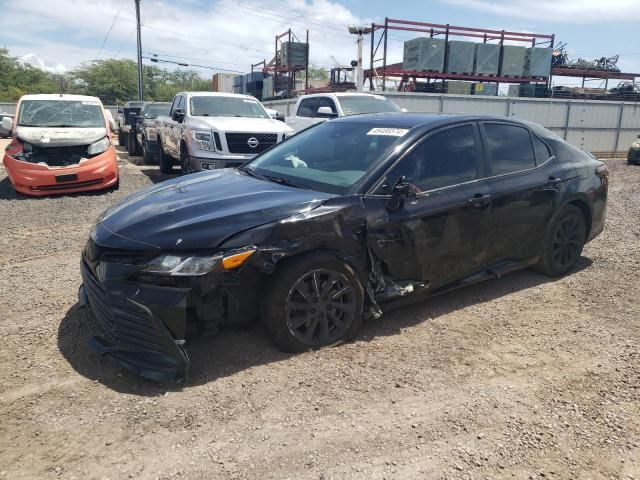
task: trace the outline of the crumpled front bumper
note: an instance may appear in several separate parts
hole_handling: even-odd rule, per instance
[[[185,380],[190,361],[183,346],[186,332],[187,303],[190,293],[189,289],[130,284],[115,280],[99,280],[84,259],[81,262],[82,284],[79,291],[79,304],[90,306],[106,338],[98,336],[90,339],[89,346],[100,354],[107,355],[124,368],[147,379],[164,382],[180,382]]]

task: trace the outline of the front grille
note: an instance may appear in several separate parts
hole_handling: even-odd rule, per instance
[[[34,186],[30,187],[32,191],[54,191],[72,188],[82,188],[99,184],[102,182],[102,179],[97,179],[93,180],[79,182],[67,182],[59,184],[54,185]]]
[[[228,148],[230,153],[247,154],[255,154],[263,152],[277,143],[277,134],[242,133],[225,133]],[[249,146],[249,139],[255,139],[258,143],[255,147]]]
[[[81,274],[90,305],[100,325],[117,351],[146,354],[145,363],[153,362],[159,368],[176,364],[172,358],[173,352],[168,342],[172,339],[162,337],[154,324],[155,320],[146,312],[133,304],[129,307],[124,307],[112,304],[107,293],[101,284],[91,271],[89,266],[84,259],[81,263]]]

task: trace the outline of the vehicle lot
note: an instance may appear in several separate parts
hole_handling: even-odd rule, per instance
[[[127,194],[164,178],[155,166],[140,166],[141,158],[130,162],[121,149],[121,188],[117,192],[41,199],[16,198],[0,166],[0,335],[5,343],[0,350],[0,478],[438,478],[640,478],[640,278],[640,168],[627,166],[622,160],[610,160],[611,182],[607,229],[586,248],[577,272],[556,281],[526,270],[389,313],[382,320],[366,324],[354,344],[297,355],[281,354],[270,344],[259,327],[223,333],[188,345],[192,361],[190,382],[183,386],[157,385],[134,377],[93,354],[84,344],[91,331],[76,304],[80,253],[92,224],[104,209]]]

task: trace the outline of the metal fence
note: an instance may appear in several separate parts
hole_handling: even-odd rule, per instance
[[[608,156],[627,151],[630,145],[640,132],[640,103],[558,99],[547,99],[512,97],[491,97],[460,95],[448,95],[417,93],[387,93],[384,95],[410,112],[433,113],[480,114],[504,116],[536,122],[556,133],[570,143],[586,151],[590,151],[599,156]],[[289,99],[264,102],[267,107],[280,111],[286,116],[294,114],[295,99]]]

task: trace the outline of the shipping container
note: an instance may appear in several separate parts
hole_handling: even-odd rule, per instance
[[[279,52],[279,62],[281,66],[298,67],[302,67],[307,65],[307,60],[308,44],[300,42],[283,42],[281,49]]]
[[[446,81],[445,84],[446,93],[450,94],[467,95],[471,94],[472,83],[463,81]]]
[[[445,39],[421,37],[404,42],[403,70],[420,71],[442,72],[444,67]]]
[[[524,75],[530,77],[550,77],[553,48],[539,48],[535,47],[533,48],[527,48],[525,55],[525,66]]]
[[[509,45],[504,45],[502,48],[503,59],[502,60],[502,68],[500,74],[503,76],[518,77],[522,77],[524,73],[524,64],[526,51],[525,47]]]
[[[476,44],[472,42],[460,41],[454,40],[447,43],[447,60],[446,73],[470,74],[473,73],[475,52]]]
[[[497,83],[473,83],[473,94],[476,95],[494,96],[497,95],[498,87]]]
[[[520,95],[520,85],[509,85],[508,88],[508,96],[511,97],[519,97]]]
[[[480,43],[476,43],[475,48],[474,73],[480,75],[497,75],[499,68],[500,46],[496,44]]]
[[[212,82],[212,91],[219,92],[234,93],[234,87],[236,84],[236,78],[241,75],[226,73],[217,73],[213,75]]]

